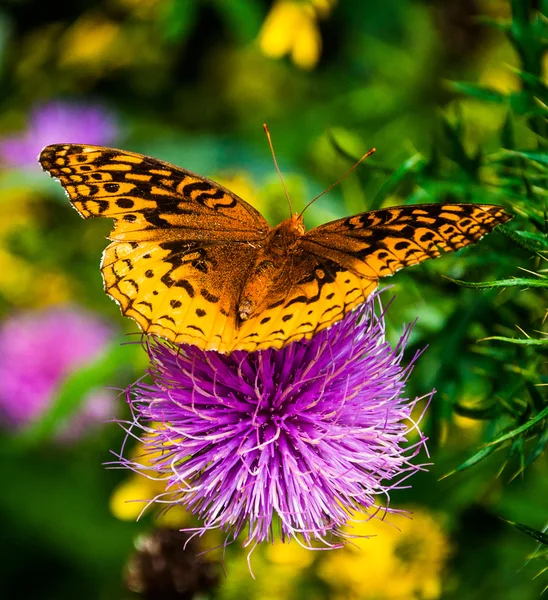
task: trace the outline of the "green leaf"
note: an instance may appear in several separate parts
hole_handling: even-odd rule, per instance
[[[494,446],[511,439],[518,435],[523,433],[542,421],[548,417],[548,406],[534,417],[522,425],[498,436],[486,445],[494,447]]]
[[[525,339],[521,338],[511,338],[500,336],[492,336],[484,338],[478,341],[489,341],[491,340],[502,341],[518,345],[529,346],[548,346],[548,338],[544,339],[539,339],[529,338]]]
[[[500,519],[513,526],[517,529],[525,533],[537,541],[544,545],[548,545],[548,534],[535,529],[523,524],[515,522],[502,518]]]
[[[90,390],[113,385],[115,381],[119,381],[119,373],[128,362],[128,354],[141,346],[134,344],[127,344],[121,345],[117,342],[111,345],[101,357],[94,362],[85,366],[71,374],[66,378],[55,400],[51,405],[49,411],[35,424],[24,431],[19,437],[17,442],[28,443],[37,443],[52,436],[61,424],[65,422],[73,414],[78,410]]]
[[[502,103],[507,101],[508,97],[504,94],[488,87],[476,84],[464,82],[451,81],[447,82],[449,88],[454,91],[472,97],[489,102]]]
[[[542,455],[545,450],[548,443],[548,427],[546,427],[539,437],[536,443],[529,454],[526,460],[525,467],[530,466],[534,462]]]
[[[509,279],[481,282],[469,282],[444,276],[447,279],[461,286],[476,289],[485,289],[507,287],[516,287],[529,288],[533,287],[548,288],[548,279],[513,278]]]
[[[548,165],[548,152],[540,151],[522,151],[508,150],[508,155],[513,156],[518,156],[524,158],[528,160],[533,161],[540,163],[544,165]]]
[[[471,457],[462,463],[457,467],[453,470],[442,476],[439,480],[444,479],[456,473],[467,469],[475,465],[483,460],[488,456],[494,452],[498,448],[495,446],[486,446],[482,448]]]
[[[386,179],[372,201],[371,211],[377,209],[381,206],[387,195],[396,189],[409,173],[418,173],[426,164],[426,160],[419,152],[408,159],[393,172],[391,176]]]
[[[497,227],[497,230],[508,237],[519,246],[534,253],[548,250],[548,241],[544,234],[536,234],[529,232],[515,231],[503,224]]]
[[[526,381],[525,384],[530,396],[535,410],[540,411],[545,407],[546,402],[542,396],[537,385],[535,385],[530,381]]]

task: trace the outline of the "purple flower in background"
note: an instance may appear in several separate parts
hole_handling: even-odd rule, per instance
[[[83,143],[95,145],[111,145],[117,137],[119,132],[115,116],[101,105],[72,103],[60,101],[56,101],[36,106],[31,112],[28,126],[26,131],[18,135],[0,139],[0,164],[16,167],[35,167],[38,155],[43,147],[49,144],[66,142],[75,143]]]
[[[144,450],[140,462],[119,457],[122,464],[143,474],[166,480],[166,492],[156,500],[181,504],[204,522],[199,531],[219,527],[235,536],[248,527],[246,545],[273,539],[274,519],[278,518],[282,539],[298,536],[309,546],[317,539],[332,547],[352,512],[371,509],[380,495],[386,498],[410,475],[423,467],[410,463],[426,443],[411,414],[419,398],[411,401],[402,397],[405,383],[419,352],[406,368],[400,364],[411,327],[407,327],[395,349],[385,339],[384,315],[377,317],[374,312],[376,295],[340,322],[316,335],[312,340],[293,343],[282,349],[247,353],[240,351],[227,355],[203,351],[192,346],[177,346],[157,339],[149,343],[152,383],[138,382],[126,394],[135,418],[131,425],[141,428]],[[408,442],[413,429],[416,441]]]
[[[92,315],[75,309],[57,309],[24,313],[11,317],[0,324],[0,425],[4,428],[20,428],[35,421],[47,410],[67,375],[99,357],[112,337],[112,331],[107,325]],[[77,414],[71,417],[75,427],[66,438],[73,437],[74,431],[84,431],[81,421],[85,419],[87,428],[93,423],[103,422],[113,415],[113,395],[102,390],[95,390],[90,393]]]

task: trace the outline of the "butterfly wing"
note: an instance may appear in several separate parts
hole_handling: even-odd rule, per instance
[[[281,348],[293,341],[312,338],[315,334],[341,319],[346,313],[359,304],[377,287],[378,281],[375,277],[368,280],[330,259],[297,247],[280,267],[268,292],[252,317],[241,324],[234,341],[235,347],[251,351],[269,348]]]
[[[367,278],[377,278],[391,275],[404,267],[417,264],[429,258],[437,258],[444,252],[453,252],[478,241],[497,225],[508,221],[511,217],[500,206],[472,204],[425,204],[395,207],[368,212],[324,224],[306,233],[299,241],[301,247],[317,256],[329,258]]]
[[[102,269],[106,292],[118,302],[123,313],[134,318],[145,332],[158,334],[172,341],[191,343],[205,349],[227,350],[233,339],[236,326],[236,306],[245,274],[255,260],[256,250],[270,229],[262,215],[246,202],[215,182],[164,162],[131,152],[86,145],[60,144],[45,147],[39,157],[43,168],[60,181],[77,211],[85,218],[102,216],[114,219],[114,227],[109,237],[112,241],[103,254]]]
[[[238,342],[250,350],[272,346],[280,348],[290,341],[310,337],[341,319],[351,310],[363,302],[377,288],[379,278],[391,275],[400,269],[439,256],[444,252],[452,252],[478,241],[497,225],[508,221],[511,217],[500,206],[467,204],[429,204],[389,208],[365,213],[324,224],[304,234],[279,272],[276,281],[256,316],[243,324],[239,332]]]

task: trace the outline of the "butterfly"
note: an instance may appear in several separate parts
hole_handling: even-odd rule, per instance
[[[72,204],[82,217],[107,217],[115,220],[109,244],[104,252],[101,265],[105,291],[120,305],[122,313],[133,318],[145,333],[158,335],[176,343],[185,343],[225,353],[240,350],[251,351],[282,347],[295,340],[308,339],[336,322],[361,303],[377,288],[379,279],[406,267],[477,242],[497,225],[512,218],[497,205],[463,204],[425,204],[386,208],[339,219],[305,232],[302,214],[294,214],[273,229],[255,208],[216,182],[159,160],[132,152],[89,145],[57,144],[44,147],[39,159],[43,169],[62,183]]]

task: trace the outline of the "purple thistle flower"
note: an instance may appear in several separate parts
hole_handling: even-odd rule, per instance
[[[101,321],[90,314],[74,309],[57,309],[23,313],[11,317],[0,324],[0,426],[4,428],[21,428],[35,421],[47,410],[67,375],[99,357],[112,337],[112,330]],[[73,429],[62,433],[62,439],[74,438],[74,433],[83,432],[81,420],[86,418],[86,425],[102,422],[113,416],[113,397],[109,394],[109,402],[102,390],[91,391],[81,408],[81,413],[72,417]]]
[[[25,168],[30,167],[35,168],[38,155],[43,147],[49,144],[66,142],[99,145],[111,145],[119,133],[116,119],[113,114],[100,105],[71,103],[60,101],[55,101],[36,106],[31,112],[27,130],[18,135],[0,139],[0,163],[14,167]]]
[[[299,535],[308,546],[317,539],[332,547],[353,512],[371,509],[379,495],[387,497],[409,476],[423,467],[410,463],[426,443],[411,415],[418,399],[410,401],[401,395],[417,354],[406,368],[400,365],[411,327],[407,327],[395,349],[385,339],[384,314],[378,318],[373,311],[376,295],[341,321],[316,335],[312,340],[292,343],[281,350],[268,350],[252,353],[240,351],[227,355],[203,351],[192,346],[177,346],[157,339],[148,344],[152,383],[138,382],[126,394],[136,420],[132,423],[144,431],[142,462],[121,458],[121,464],[149,476],[167,480],[166,492],[154,500],[181,504],[204,522],[199,532],[214,528],[232,532],[234,538],[248,526],[246,545],[273,539],[273,520],[278,517],[282,540]],[[413,429],[418,432],[418,441],[410,445],[408,437]]]

